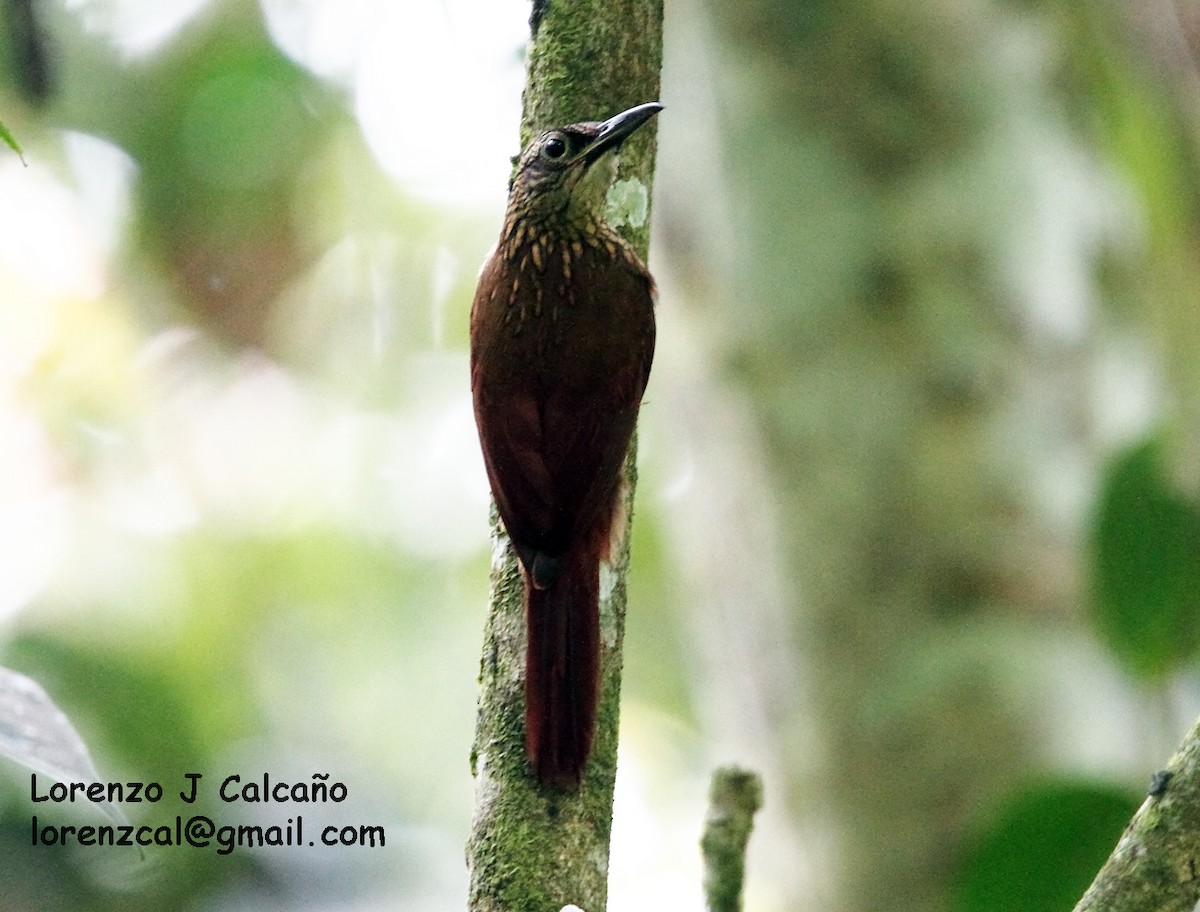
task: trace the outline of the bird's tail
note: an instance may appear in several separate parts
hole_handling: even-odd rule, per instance
[[[536,588],[526,574],[526,607],[527,643],[525,689],[526,711],[526,749],[540,782],[570,789],[577,787],[592,745],[599,697],[599,562],[589,549],[580,548],[564,557],[556,577],[547,588]]]

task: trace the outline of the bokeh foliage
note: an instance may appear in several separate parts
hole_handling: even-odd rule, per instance
[[[622,779],[642,799],[623,838],[648,860],[674,841],[691,849],[708,767],[731,759],[764,772],[767,799],[749,862],[749,909],[875,910],[1062,908],[1101,859],[1145,783],[1197,711],[1196,506],[1200,483],[1200,366],[1195,21],[1163,2],[753,2],[669,4],[653,264],[662,288],[660,353],[642,422],[622,738]],[[33,283],[11,258],[0,260],[1,514],[11,535],[0,662],[37,677],[68,711],[113,776],[173,778],[194,765],[215,776],[239,766],[300,778],[325,765],[350,782],[356,819],[386,819],[397,844],[386,856],[158,853],[149,865],[28,847],[27,779],[4,770],[0,894],[12,909],[284,908],[357,901],[444,908],[466,894],[461,852],[471,800],[467,765],[487,570],[486,495],[476,484],[465,372],[466,305],[497,215],[420,201],[385,175],[362,137],[348,79],[315,74],[275,46],[256,3],[211,2],[152,54],[123,54],[96,24],[99,4],[7,4],[41,11],[50,69],[31,94],[11,41],[0,47],[0,119],[23,146],[30,167],[0,174],[7,200],[36,183],[54,200],[104,197],[91,168],[102,157],[129,207],[79,256],[56,221],[54,283]],[[33,238],[52,206],[0,214]],[[621,896],[652,904],[662,865]],[[469,125],[424,139],[453,145],[476,142]]]
[[[1025,888],[1009,866],[1013,894],[1070,901],[1054,871],[1087,867],[1072,860],[1086,843],[1097,866],[1116,831],[1070,812],[1070,792],[1039,792],[1040,814],[1020,813],[1027,781],[1082,753],[1067,743],[1072,719],[1098,741],[1121,742],[1145,767],[1126,786],[1136,793],[1186,729],[1194,698],[1165,724],[1161,707],[1195,682],[1196,325],[1197,249],[1194,20],[1165,3],[809,3],[708,4],[723,54],[717,73],[733,227],[711,243],[736,249],[714,306],[729,328],[717,345],[763,432],[795,598],[803,599],[797,636],[826,762],[807,772],[799,746],[783,762],[796,807],[828,812],[838,833],[832,886],[838,909],[941,909],[950,901],[948,870],[979,870],[982,818],[1029,856]],[[1108,706],[1105,721],[1082,710],[1090,701],[1062,701],[1061,675],[1098,694],[1125,693],[1139,711]],[[1073,785],[1108,788],[1122,763],[1112,755]],[[970,908],[1006,908],[998,889],[973,893]],[[1160,428],[1160,460],[1149,466],[1151,427]],[[1047,637],[1061,645],[1056,657],[1042,651]]]

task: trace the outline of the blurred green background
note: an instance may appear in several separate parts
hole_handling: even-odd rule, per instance
[[[730,760],[763,772],[767,802],[750,846],[747,910],[1051,910],[1073,905],[1200,707],[1200,206],[1200,9],[1180,0],[864,0],[669,1],[651,263],[661,285],[659,351],[643,412],[610,909],[701,908],[698,844],[708,773]],[[472,787],[468,765],[489,561],[486,488],[470,413],[465,332],[476,269],[496,235],[517,134],[526,2],[335,0],[5,0],[0,6],[0,119],[25,149],[0,158],[0,664],[36,678],[76,723],[105,777],[181,784],[185,772],[308,781],[318,771],[348,784],[346,803],[298,809],[316,823],[385,825],[386,848],[124,851],[30,845],[30,813],[68,824],[104,822],[90,806],[33,807],[24,769],[0,762],[0,908],[18,910],[440,910],[463,907]],[[203,809],[226,822],[283,822],[296,807],[225,805],[211,796]],[[152,826],[182,810],[172,799],[125,810]]]

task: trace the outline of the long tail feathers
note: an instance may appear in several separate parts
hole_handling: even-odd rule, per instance
[[[599,563],[594,554],[567,554],[555,580],[548,588],[536,589],[526,577],[526,620],[528,636],[525,687],[526,711],[526,748],[540,782],[564,788],[576,789],[590,751],[595,730],[599,688],[599,620],[598,611]]]

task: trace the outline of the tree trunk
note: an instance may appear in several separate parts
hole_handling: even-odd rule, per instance
[[[627,543],[616,552],[612,568],[602,568],[600,608],[601,628],[601,699],[593,754],[578,793],[544,791],[530,772],[524,749],[523,694],[525,638],[522,583],[518,566],[500,522],[493,517],[494,548],[490,603],[480,675],[481,690],[473,759],[477,803],[468,844],[471,910],[556,910],[569,903],[591,912],[605,909],[613,792],[615,785],[622,643],[624,626]],[[523,144],[546,127],[586,120],[600,120],[636,104],[658,99],[661,58],[662,0],[535,0],[521,136]],[[637,204],[621,220],[621,230],[644,258],[647,254],[649,197],[654,158],[653,128],[648,128],[623,147],[618,181]],[[635,453],[632,447],[626,464],[626,525],[631,514]]]

